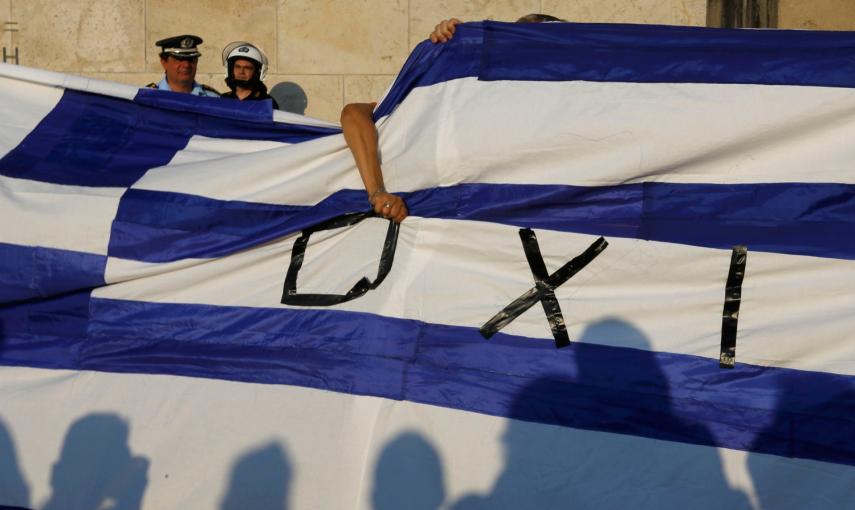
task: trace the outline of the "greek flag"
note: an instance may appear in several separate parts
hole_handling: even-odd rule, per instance
[[[399,227],[369,213],[365,193],[339,126],[250,103],[169,93],[0,64],[0,505],[30,508],[441,508],[752,509],[855,508],[855,70],[855,33],[560,23],[526,25],[485,22],[462,24],[449,44],[419,44],[375,111],[386,188],[405,197],[411,215]]]

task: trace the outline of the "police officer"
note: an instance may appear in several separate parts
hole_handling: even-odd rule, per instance
[[[147,87],[161,90],[192,94],[198,96],[219,97],[220,95],[215,89],[198,83],[195,80],[198,59],[201,54],[197,48],[203,41],[200,37],[193,35],[181,35],[160,40],[155,43],[161,49],[160,60],[165,73],[164,78],[157,83],[150,83]]]
[[[268,93],[267,88],[262,81],[266,75],[268,67],[268,61],[261,49],[250,43],[238,41],[229,44],[225,47],[222,54],[223,64],[225,68],[225,81],[231,92],[224,93],[222,97],[243,100],[259,100],[272,99],[273,109],[278,109],[278,104]]]

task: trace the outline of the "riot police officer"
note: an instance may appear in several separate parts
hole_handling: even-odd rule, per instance
[[[260,100],[271,99],[273,103],[273,108],[278,109],[277,103],[268,93],[267,88],[263,82],[268,68],[268,61],[266,55],[255,45],[241,41],[229,43],[224,49],[222,55],[223,64],[225,68],[225,81],[231,92],[224,93],[222,97],[242,100]]]

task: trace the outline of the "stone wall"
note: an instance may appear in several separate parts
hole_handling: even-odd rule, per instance
[[[801,0],[779,0],[778,11],[778,28],[833,30],[855,30],[855,3],[851,0],[812,0],[808,2]]]
[[[705,24],[706,0],[0,0],[0,22],[17,21],[18,32],[3,31],[2,46],[20,49],[20,64],[29,66],[142,85],[161,78],[156,39],[190,32],[204,38],[197,79],[220,90],[224,89],[220,52],[228,42],[245,39],[261,46],[271,61],[267,82],[269,86],[286,80],[298,84],[308,95],[307,115],[336,121],[343,103],[378,99],[402,65],[411,48],[426,37],[439,20],[453,16],[466,20],[492,19],[510,21],[530,12],[545,12],[570,20],[695,25]]]

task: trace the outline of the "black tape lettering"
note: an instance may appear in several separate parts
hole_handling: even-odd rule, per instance
[[[367,212],[349,213],[330,219],[303,230],[300,237],[296,240],[292,249],[291,261],[286,275],[281,303],[298,306],[330,306],[355,299],[378,287],[383,281],[391,269],[396,248],[399,229],[399,224],[389,219],[389,225],[379,263],[377,276],[373,282],[366,277],[361,278],[346,294],[300,294],[297,290],[297,280],[299,271],[302,266],[309,239],[314,232],[344,227],[356,224],[368,218],[383,218],[372,210]]]
[[[554,290],[571,278],[595,258],[608,246],[608,242],[600,236],[592,245],[581,254],[568,262],[552,274],[548,274],[535,234],[531,229],[521,229],[519,233],[525,254],[535,281],[535,286],[524,293],[505,307],[480,328],[481,335],[487,340],[539,301],[542,305],[555,341],[556,348],[564,347],[570,344],[562,312],[555,294]]]
[[[747,260],[747,246],[738,245],[733,247],[732,254],[726,286],[723,313],[721,337],[720,368],[734,368],[735,362],[735,352],[739,311],[741,302],[742,284],[744,279]]]

